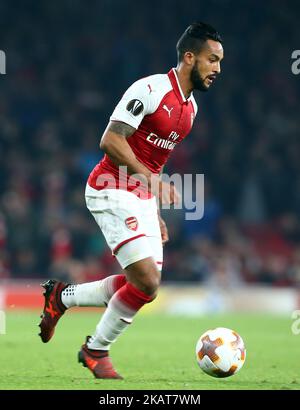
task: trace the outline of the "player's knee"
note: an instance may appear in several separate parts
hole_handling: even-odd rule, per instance
[[[160,273],[156,272],[151,274],[143,276],[143,278],[141,282],[142,289],[141,290],[145,293],[150,296],[153,296],[153,300],[156,297],[157,293],[160,283]]]
[[[156,298],[158,294],[158,287],[155,292],[151,294],[151,300],[147,303],[149,303],[153,302]]]
[[[126,273],[128,281],[138,288],[140,290],[151,297],[155,298],[159,285],[160,285],[161,273],[158,269],[155,263],[150,259],[146,261],[142,261],[130,266],[126,269]]]
[[[153,296],[153,300],[155,298],[160,284],[161,274],[156,268],[152,268],[154,269],[148,269],[147,271],[141,272],[138,276],[137,286],[141,291],[150,296]]]

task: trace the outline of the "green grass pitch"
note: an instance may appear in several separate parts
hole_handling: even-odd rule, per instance
[[[90,372],[77,362],[77,353],[86,335],[93,331],[100,315],[94,312],[85,312],[81,313],[69,311],[61,320],[57,328],[55,336],[48,344],[43,344],[37,335],[38,331],[39,312],[31,313],[20,312],[8,313],[6,335],[0,335],[1,362],[0,367],[0,389],[64,389],[135,390],[148,389],[159,390],[164,389],[168,390],[249,389],[300,389],[299,357],[300,335],[294,335],[291,330],[292,319],[262,315],[229,315],[194,318],[160,315],[149,313],[138,315],[132,325],[111,349],[111,354],[115,367],[123,376],[125,380],[96,380]],[[195,359],[195,345],[199,336],[208,329],[216,326],[229,327],[240,333],[246,343],[247,355],[245,364],[239,373],[226,379],[215,379],[205,374],[199,369]]]

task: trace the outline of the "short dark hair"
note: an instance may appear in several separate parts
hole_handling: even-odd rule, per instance
[[[178,61],[182,61],[185,52],[189,51],[198,54],[206,41],[209,39],[222,43],[223,41],[220,35],[211,25],[201,22],[195,22],[188,27],[184,32],[178,41],[176,47],[178,57]]]

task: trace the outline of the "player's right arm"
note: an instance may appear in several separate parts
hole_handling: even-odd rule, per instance
[[[129,174],[137,174],[142,183],[146,184],[154,195],[158,196],[162,204],[177,203],[178,199],[178,195],[174,186],[161,181],[160,176],[152,173],[149,169],[138,160],[127,141],[127,138],[133,134],[136,130],[135,128],[130,125],[120,121],[116,121],[112,120],[108,125],[100,141],[100,148],[108,155],[111,160],[117,167],[122,166],[126,166]]]
[[[152,174],[136,157],[126,139],[134,133],[136,129],[130,125],[119,121],[110,121],[100,141],[100,147],[109,157],[116,166],[127,166],[128,174],[139,174],[143,182],[150,184]]]

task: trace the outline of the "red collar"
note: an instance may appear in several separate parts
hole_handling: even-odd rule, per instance
[[[176,70],[174,69],[176,68],[172,68],[168,73],[168,76],[170,80],[171,84],[176,95],[181,104],[187,103],[190,99],[192,96],[192,92],[191,95],[186,99],[185,97],[180,86]]]

